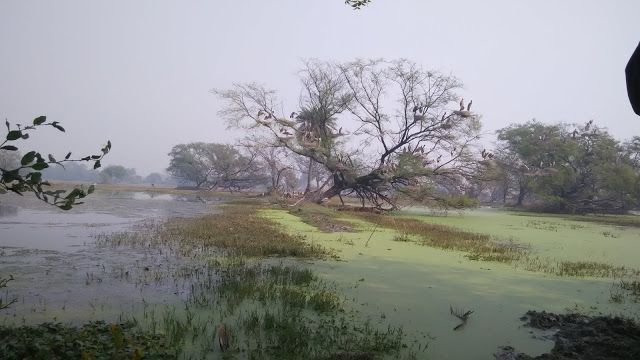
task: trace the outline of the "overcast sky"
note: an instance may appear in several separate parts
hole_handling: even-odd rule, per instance
[[[300,86],[295,75],[302,58],[315,57],[328,60],[351,60],[357,58],[409,58],[427,68],[457,75],[466,86],[460,95],[474,101],[474,109],[483,115],[484,130],[492,132],[507,125],[535,118],[543,122],[584,122],[591,119],[607,127],[614,136],[625,139],[640,134],[640,118],[634,115],[627,99],[623,69],[640,39],[640,0],[513,1],[441,0],[378,0],[356,12],[340,0],[142,1],[0,1],[0,115],[13,123],[27,123],[40,114],[61,122],[68,132],[62,135],[49,128],[34,135],[27,145],[62,157],[69,149],[79,156],[94,152],[111,139],[114,150],[103,163],[135,167],[141,175],[164,170],[168,164],[167,154],[173,145],[192,141],[233,142],[238,133],[227,131],[217,112],[223,104],[208,92],[211,88],[227,89],[234,82],[257,81],[280,91],[287,112],[295,107]]]

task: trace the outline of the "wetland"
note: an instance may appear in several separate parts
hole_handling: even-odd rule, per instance
[[[7,308],[0,311],[0,332],[5,340],[0,349],[3,358],[166,358],[189,359],[231,358],[316,359],[451,359],[547,356],[557,345],[558,328],[534,326],[520,319],[529,311],[570,314],[588,319],[620,319],[632,330],[640,315],[639,282],[640,223],[633,217],[544,216],[486,207],[446,214],[415,206],[390,215],[337,211],[337,206],[280,206],[264,199],[233,195],[157,189],[150,191],[105,188],[86,199],[86,203],[65,213],[32,199],[4,195],[0,208],[0,278],[9,279],[0,295]]]

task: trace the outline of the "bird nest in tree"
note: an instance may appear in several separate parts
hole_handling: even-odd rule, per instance
[[[317,142],[299,141],[300,145],[301,145],[308,148],[315,148],[318,144],[318,142]]]
[[[493,160],[483,160],[479,162],[484,166],[491,167],[496,167],[497,165],[497,163]]]
[[[469,111],[463,110],[457,110],[453,111],[453,114],[466,118],[472,117],[473,115],[474,114]]]
[[[281,118],[277,118],[276,121],[277,122],[281,125],[290,127],[294,127],[296,122],[288,120]]]

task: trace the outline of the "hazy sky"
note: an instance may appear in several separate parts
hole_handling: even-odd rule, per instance
[[[233,142],[238,133],[228,132],[217,113],[222,103],[208,92],[211,88],[228,88],[234,82],[257,81],[280,91],[287,112],[296,106],[300,88],[295,74],[302,58],[349,60],[359,57],[409,58],[428,68],[456,75],[466,84],[461,96],[474,100],[474,109],[483,115],[484,129],[491,132],[509,124],[534,119],[545,122],[583,122],[593,119],[620,139],[640,134],[640,118],[634,115],[627,99],[623,69],[640,39],[640,0],[513,1],[441,0],[376,0],[361,11],[354,11],[341,0],[143,1],[0,1],[0,115],[15,123],[25,123],[42,114],[60,122],[68,131],[63,135],[49,128],[34,135],[28,145],[60,157],[70,150],[80,156],[96,151],[110,139],[114,150],[103,163],[137,168],[139,175],[162,170],[169,164],[167,154],[173,145],[192,141]]]

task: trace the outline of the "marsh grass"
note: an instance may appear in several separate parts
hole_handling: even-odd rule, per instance
[[[640,280],[636,279],[630,280],[621,279],[619,284],[620,288],[629,292],[630,292],[631,297],[633,302],[640,302]]]
[[[408,232],[404,231],[400,233],[399,233],[394,236],[393,241],[400,242],[409,242],[413,241],[412,237],[411,236]]]
[[[526,224],[522,224],[526,227],[532,228],[534,229],[545,230],[554,232],[558,232],[558,224],[553,222],[538,220],[529,220]]]
[[[533,213],[519,212],[514,215],[528,217],[534,217],[555,218],[577,222],[583,222],[626,227],[640,227],[640,216],[626,215],[579,215],[557,214],[539,214]],[[574,224],[568,224],[568,226],[579,226]]]
[[[365,213],[352,213],[351,216],[361,219],[380,226],[398,231],[398,241],[405,241],[415,236],[417,244],[449,250],[461,251],[468,253],[467,257],[474,260],[509,262],[519,259],[526,254],[526,249],[512,246],[508,246],[497,241],[489,235],[470,232],[447,226],[429,223],[415,219],[394,216]]]
[[[224,206],[219,213],[214,213],[194,218],[184,219],[171,219],[165,222],[149,222],[139,225],[139,231],[110,234],[102,234],[96,236],[98,244],[106,244],[114,246],[120,246],[125,245],[142,247],[146,246],[165,247],[181,252],[185,255],[213,250],[221,250],[246,256],[277,256],[303,258],[318,258],[333,255],[333,252],[316,244],[309,243],[304,236],[291,234],[284,232],[273,222],[257,214],[257,208],[241,206]]]
[[[393,241],[414,241],[420,245],[465,252],[468,259],[476,261],[487,261],[509,263],[517,267],[523,266],[525,270],[552,274],[565,277],[606,277],[619,278],[640,275],[639,271],[635,269],[598,262],[584,261],[557,261],[550,259],[542,259],[532,256],[529,245],[520,243],[512,237],[506,238],[495,237],[485,234],[469,232],[447,226],[429,223],[415,219],[388,215],[382,215],[363,213],[353,213],[352,216],[386,228],[394,229],[398,232]],[[535,220],[528,223],[530,227],[551,231],[558,231],[555,223]],[[414,236],[418,240],[413,240]]]
[[[353,227],[351,223],[340,220],[335,211],[334,208],[326,207],[314,204],[305,203],[290,210],[290,214],[298,217],[305,223],[315,227],[324,232],[351,232],[356,231]]]
[[[251,335],[252,340],[247,342],[245,348],[247,358],[252,359],[272,358],[277,359],[377,359],[381,353],[398,352],[403,348],[403,340],[404,335],[401,329],[391,328],[380,330],[369,322],[362,324],[351,322],[348,317],[332,318],[319,318],[311,321],[300,312],[285,311],[280,309],[261,311],[252,310],[238,319],[238,323],[242,324],[246,335]]]
[[[336,285],[322,280],[309,268],[296,259],[311,259],[326,258],[333,255],[331,251],[308,242],[305,237],[282,232],[272,220],[258,216],[258,208],[239,206],[221,206],[221,212],[193,219],[175,219],[164,222],[143,222],[132,232],[97,236],[101,246],[122,246],[135,247],[149,254],[160,254],[167,262],[167,266],[139,266],[136,271],[120,269],[114,272],[116,277],[145,285],[157,279],[162,283],[173,283],[175,287],[185,289],[184,310],[172,305],[163,308],[144,306],[142,319],[151,334],[162,334],[170,346],[180,350],[181,358],[209,358],[217,351],[216,332],[218,324],[229,324],[231,333],[228,350],[221,354],[221,358],[278,359],[371,359],[386,355],[400,356],[404,335],[401,328],[372,325],[352,309],[348,309]]]
[[[621,278],[627,276],[634,276],[638,275],[638,271],[633,269],[622,266],[614,266],[606,263],[587,261],[551,261],[547,259],[541,259],[537,257],[528,257],[523,259],[525,270],[532,271],[550,273],[558,276],[579,277],[604,277]]]

